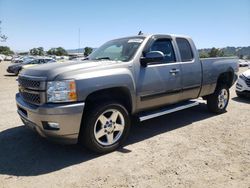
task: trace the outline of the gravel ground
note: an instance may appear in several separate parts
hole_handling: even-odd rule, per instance
[[[16,77],[6,73],[6,68],[11,63],[1,62],[0,68],[0,186],[5,188],[12,187],[16,188],[23,187],[75,187],[140,187],[144,188],[151,187],[226,187],[249,188],[250,184],[250,100],[237,98],[234,91],[234,87],[231,88],[231,98],[228,108],[228,112],[221,115],[214,115],[208,112],[204,103],[196,107],[140,123],[132,122],[133,128],[124,148],[106,155],[96,155],[78,146],[68,146],[58,145],[41,138],[33,132],[25,128],[16,113],[15,96],[17,89]],[[241,68],[241,72],[247,68]]]

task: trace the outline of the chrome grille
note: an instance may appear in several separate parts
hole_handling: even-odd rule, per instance
[[[34,77],[23,75],[22,75],[18,77],[19,89],[20,96],[24,99],[23,100],[29,103],[39,105],[44,103],[45,102],[45,98],[46,92],[45,93],[46,87],[46,78],[42,77]]]
[[[40,94],[38,93],[31,93],[24,91],[20,91],[20,94],[23,99],[27,102],[35,104],[40,104],[41,102]]]
[[[32,80],[20,77],[19,76],[18,81],[20,86],[24,88],[28,88],[39,89],[40,87],[40,81]]]

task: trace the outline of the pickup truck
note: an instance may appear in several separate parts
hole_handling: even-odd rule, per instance
[[[19,91],[16,95],[17,111],[25,125],[31,128],[46,138],[69,144],[78,143],[96,152],[104,153],[113,151],[123,144],[129,134],[131,117],[137,117],[141,121],[156,117],[194,106],[199,104],[196,99],[201,97],[207,101],[207,106],[210,111],[216,113],[225,113],[229,100],[229,89],[236,81],[238,69],[238,60],[234,58],[217,58],[199,59],[199,54],[192,39],[185,36],[156,34],[158,35],[141,35],[111,40],[100,47],[83,61],[56,63],[32,67],[21,72],[18,77]]]

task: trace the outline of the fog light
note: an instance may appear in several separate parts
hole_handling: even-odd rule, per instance
[[[53,122],[47,122],[43,121],[42,124],[44,129],[47,130],[60,130],[60,128],[59,123]]]

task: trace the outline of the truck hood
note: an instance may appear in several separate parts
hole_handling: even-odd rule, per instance
[[[104,60],[96,61],[87,60],[85,61],[81,61],[58,63],[54,63],[46,64],[38,66],[30,67],[29,68],[22,71],[20,75],[23,76],[28,75],[26,76],[43,77],[47,79],[45,80],[55,80],[57,76],[63,77],[63,74],[65,74],[69,72],[72,73],[72,78],[75,76],[74,71],[81,71],[81,73],[88,72],[92,69],[98,67],[98,69],[102,69],[106,66],[117,63],[117,61],[113,61],[107,60],[109,61]]]
[[[23,65],[22,68],[25,69],[38,65],[40,64],[26,64],[28,65]]]
[[[243,72],[243,75],[248,78],[250,78],[250,69],[246,70],[248,71]]]

